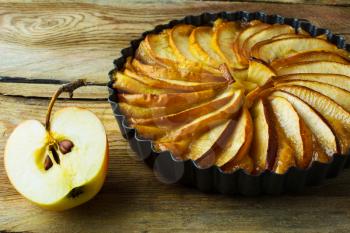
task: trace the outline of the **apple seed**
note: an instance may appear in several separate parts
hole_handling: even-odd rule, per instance
[[[53,164],[49,156],[46,156],[44,163],[44,166],[45,170],[49,170],[53,165]]]
[[[64,154],[71,152],[72,149],[74,145],[72,141],[71,143],[71,141],[66,139],[67,140],[63,140],[59,142],[59,149],[63,155]]]

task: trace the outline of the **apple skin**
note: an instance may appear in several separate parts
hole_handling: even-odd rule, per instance
[[[109,157],[109,145],[108,140],[106,135],[106,144],[104,156],[96,175],[89,180],[81,186],[83,191],[80,195],[74,197],[70,196],[70,191],[66,195],[59,199],[49,203],[43,203],[36,201],[32,200],[30,196],[26,195],[17,187],[16,183],[9,174],[10,174],[9,162],[7,157],[9,153],[9,144],[10,138],[9,138],[5,148],[4,158],[5,170],[8,176],[10,182],[15,189],[23,196],[31,202],[43,208],[48,210],[59,211],[67,210],[80,205],[90,200],[99,192],[103,185],[107,174]],[[16,130],[22,127],[26,124],[33,123],[38,124],[42,127],[42,124],[35,120],[26,120],[18,125],[13,132],[10,137],[13,135]],[[91,111],[82,108],[76,107],[68,107],[58,110],[55,114],[55,116],[58,115],[64,111],[75,109],[89,112],[93,114]],[[41,146],[46,148],[47,143]],[[34,181],[28,180],[28,182],[36,182]],[[101,122],[100,123],[103,129],[103,126]],[[46,135],[45,138],[46,141]]]

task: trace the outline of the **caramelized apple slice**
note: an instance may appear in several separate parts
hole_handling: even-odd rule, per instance
[[[168,107],[174,104],[179,105],[185,105],[192,106],[198,103],[207,101],[213,98],[219,91],[214,89],[205,90],[196,92],[184,93],[178,93],[154,94],[118,94],[118,103],[125,103],[141,107]]]
[[[232,86],[228,88],[214,99],[192,107],[188,103],[187,105],[189,108],[183,111],[176,113],[159,117],[149,118],[141,118],[135,119],[131,118],[130,121],[134,124],[149,125],[153,125],[161,127],[167,127],[172,128],[181,125],[185,124],[198,118],[203,115],[208,114],[217,110],[222,106],[228,103],[232,99],[235,94],[235,90]]]
[[[338,153],[337,146],[336,138],[334,134],[330,128],[318,114],[307,104],[297,97],[286,92],[278,91],[272,93],[272,95],[284,98],[290,102],[298,114],[304,121],[324,151],[328,156],[332,156],[337,153]]]
[[[241,25],[237,22],[224,22],[221,20],[216,20],[213,29],[214,32],[212,41],[212,45],[216,52],[218,53],[228,66],[237,69],[241,69],[245,66],[240,65],[236,54],[233,50],[234,41],[235,41],[238,35],[242,29]]]
[[[234,50],[239,56],[239,60],[244,64],[248,64],[248,60],[243,56],[243,52],[242,48],[245,41],[251,36],[269,27],[271,27],[271,25],[263,23],[259,23],[252,26],[248,27],[241,32],[238,36],[235,42],[234,46]]]
[[[311,160],[316,161],[323,163],[329,163],[332,157],[327,155],[324,150],[320,145],[318,141],[317,140],[313,134],[312,141],[313,139],[313,159]]]
[[[277,120],[274,120],[275,124],[275,128],[277,137],[277,145],[278,143],[277,149],[275,162],[274,166],[273,171],[278,174],[285,174],[288,170],[290,168],[296,166],[296,163],[295,152],[290,144],[290,143],[283,131]]]
[[[193,82],[222,82],[226,81],[222,76],[222,75],[217,72],[215,73],[209,72],[205,70],[198,67],[197,68],[193,67],[182,66],[180,65],[176,68],[172,67],[168,67],[160,65],[151,65],[145,64],[140,61],[134,58],[128,68],[132,68],[136,72],[143,75],[153,78],[160,79],[181,80]]]
[[[135,53],[135,58],[140,61],[144,64],[151,65],[163,65],[163,63],[161,63],[154,57],[152,55],[149,48],[146,43],[146,41],[141,41],[138,48]]]
[[[202,63],[200,58],[195,57],[190,50],[190,40],[189,38],[192,32],[195,27],[191,25],[180,24],[182,25],[177,25],[169,31],[169,44],[177,58],[177,62],[181,64],[181,66],[185,66],[189,65],[189,70],[192,70],[198,73],[204,73],[209,72],[215,75],[220,75],[219,71],[215,68]]]
[[[172,64],[177,60],[175,55],[169,44],[169,34],[168,30],[170,30],[171,29],[167,29],[158,34],[148,34],[145,39],[146,44],[144,45],[148,47],[150,52],[152,56],[166,64]]]
[[[344,75],[330,74],[310,73],[303,73],[299,74],[292,74],[275,77],[277,81],[297,80],[310,81],[314,81],[332,85],[350,92],[350,77]]]
[[[293,55],[286,58],[284,58],[278,59],[272,62],[271,65],[274,69],[278,69],[284,66],[288,66],[288,65],[301,62],[314,61],[331,61],[340,63],[345,64],[349,64],[350,62],[344,57],[338,54],[333,52],[319,51],[307,51],[309,52],[305,52]]]
[[[131,127],[135,128],[139,136],[143,137],[142,138],[154,140],[158,139],[164,136],[165,136],[168,131],[168,129],[152,126],[134,125]]]
[[[192,32],[189,38],[190,46],[190,50],[195,57],[199,60],[207,65],[214,67],[219,67],[219,65],[225,62],[216,52],[211,45],[212,42],[213,32],[211,27],[206,27],[202,26],[204,27],[196,27]]]
[[[198,137],[189,145],[188,150],[183,157],[185,159],[197,160],[205,154],[208,153],[212,153],[218,140],[222,134],[227,128],[231,120],[226,120],[225,122],[204,133]]]
[[[113,88],[115,88],[121,91],[129,93],[151,94],[156,94],[175,93],[180,91],[169,89],[165,89],[155,88],[138,81],[128,76],[127,76],[120,72],[117,72],[114,76],[115,81],[113,84]]]
[[[348,76],[350,77],[350,65],[340,63],[336,62],[322,61],[309,61],[307,62],[303,62],[292,64],[288,66],[284,67],[282,67],[276,71],[278,75],[296,74],[299,73],[317,73],[334,74],[338,74]]]
[[[203,115],[192,121],[180,127],[173,130],[165,137],[160,140],[160,142],[178,141],[190,137],[200,134],[209,130],[217,125],[222,123],[226,120],[232,118],[240,109],[243,103],[243,93],[241,90],[237,90],[231,100],[220,108],[208,114]]]
[[[240,169],[246,170],[245,171],[246,173],[251,174],[254,172],[254,162],[252,158],[249,154],[245,154],[242,159],[237,161],[236,160],[230,161],[230,162],[226,164],[221,168],[224,172],[229,173],[236,171]]]
[[[142,76],[128,69],[124,69],[124,76],[128,76],[146,85],[156,88],[167,89],[171,89],[184,92],[188,92],[199,91],[209,89],[218,89],[223,88],[227,86],[227,82],[189,82],[181,80],[173,80],[161,79],[153,78],[145,76]]]
[[[278,82],[277,81],[276,86],[281,85],[295,85],[300,86],[307,87],[312,90],[316,91],[323,94],[323,95],[327,96],[331,99],[337,103],[350,113],[350,94],[349,92],[337,87],[333,86],[332,85],[313,81],[294,80],[292,81],[282,82]]]
[[[285,39],[290,38],[301,38],[310,37],[310,35],[308,34],[301,34],[289,33],[285,33],[287,34],[283,34],[272,37],[271,40]]]
[[[256,44],[262,41],[268,40],[276,36],[283,34],[290,33],[294,33],[295,29],[288,25],[282,25],[276,24],[269,27],[268,27],[252,35],[247,39],[244,42],[242,48],[243,55],[248,59],[251,55],[251,48]]]
[[[123,114],[129,118],[153,118],[167,115],[182,111],[188,108],[190,106],[186,104],[185,104],[165,106],[161,107],[140,107],[121,102],[120,104],[119,102],[119,107]]]
[[[178,60],[188,60],[194,62],[198,62],[198,60],[194,57],[190,51],[190,47],[189,38],[191,34],[195,27],[193,25],[181,24],[180,25],[173,26],[175,27],[169,32],[169,43],[175,54],[178,58]]]
[[[343,53],[343,50],[338,49],[335,45],[329,42],[322,39],[310,37],[311,38],[290,38],[274,40],[266,41],[256,44],[252,49],[252,56],[259,59],[263,60],[265,62],[270,63],[276,60],[302,52],[311,51],[327,51]]]
[[[260,86],[262,86],[272,79],[272,77],[276,75],[274,71],[269,67],[265,64],[264,64],[260,61],[253,59],[252,58],[249,62],[248,74],[247,81],[253,82],[259,85]]]
[[[273,111],[279,124],[283,130],[284,133],[289,140],[291,146],[295,152],[296,162],[298,167],[304,169],[308,167],[311,161],[312,157],[312,151],[313,147],[312,140],[312,135],[309,129],[304,122],[299,116],[293,107],[286,99],[279,97],[271,97],[270,101]]]
[[[278,89],[279,89],[292,94],[300,98],[314,109],[321,115],[325,118],[327,122],[331,127],[333,131],[337,138],[340,149],[341,154],[348,154],[350,147],[350,140],[349,136],[350,128],[350,114],[337,104],[329,98],[317,92],[312,90],[305,87],[293,86],[279,86]]]
[[[226,132],[225,136],[227,137],[225,140],[226,141],[220,150],[216,152],[216,160],[215,164],[220,167],[221,167],[228,163],[232,161],[240,161],[243,157],[243,156],[247,154],[250,147],[251,142],[253,134],[253,129],[252,120],[249,112],[247,108],[243,108],[240,116],[237,122],[234,120],[232,123],[231,127],[228,132],[228,136]]]
[[[266,101],[260,98],[254,105],[251,110],[253,123],[254,128],[253,129],[254,134],[250,152],[254,159],[256,172],[258,173],[262,172],[267,169],[272,171],[275,163],[277,147],[277,137],[272,119],[271,113],[268,109]]]

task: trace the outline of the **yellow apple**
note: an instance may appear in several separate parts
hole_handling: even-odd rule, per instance
[[[89,200],[95,196],[101,188],[104,182],[107,171],[108,161],[108,143],[105,130],[100,120],[90,111],[85,109],[74,107],[69,107],[58,110],[51,119],[49,117],[45,128],[38,120],[28,120],[23,122],[16,127],[10,136],[6,144],[4,158],[6,171],[10,181],[17,191],[26,198],[44,208],[54,210],[65,210],[79,205]],[[50,103],[49,112],[49,116],[52,108]]]

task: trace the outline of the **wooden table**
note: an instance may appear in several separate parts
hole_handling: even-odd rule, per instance
[[[129,41],[139,36],[141,32],[151,29],[156,25],[191,14],[199,14],[205,11],[216,12],[225,10],[230,11],[244,10],[251,11],[263,10],[267,13],[308,19],[317,25],[328,28],[350,39],[350,3],[346,0],[324,1],[311,1],[312,5],[276,3],[250,3],[206,2],[145,2],[123,1],[119,2],[93,1],[96,3],[60,3],[48,4],[32,3],[0,3],[0,76],[4,77],[0,84],[0,232],[140,232],[188,231],[195,232],[227,231],[250,232],[350,232],[350,170],[344,171],[337,179],[329,180],[322,186],[309,188],[301,195],[266,196],[253,198],[237,197],[229,197],[216,194],[206,194],[178,185],[166,185],[158,181],[152,170],[135,158],[127,143],[121,136],[109,105],[106,100],[107,92],[104,85],[107,81],[107,73],[112,67],[112,60],[119,56],[120,50],[128,45]],[[108,178],[101,192],[89,203],[69,211],[59,213],[42,210],[22,198],[9,183],[3,167],[3,152],[6,140],[15,126],[24,119],[38,119],[43,121],[49,98],[57,88],[60,82],[72,80],[86,77],[93,85],[79,90],[73,100],[61,98],[56,105],[56,109],[66,106],[80,106],[90,109],[98,115],[106,127],[110,144],[110,162]],[[18,79],[22,77],[30,80]]]

